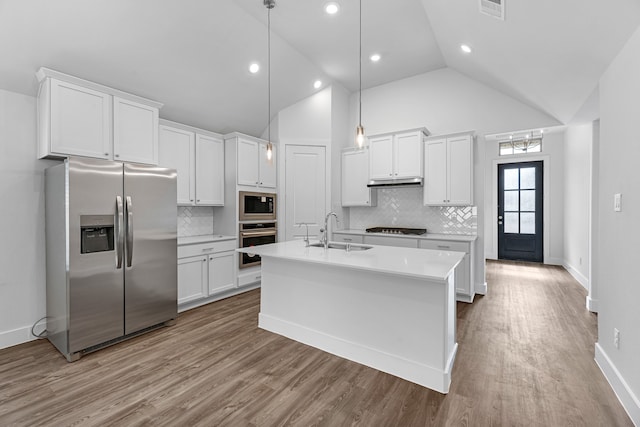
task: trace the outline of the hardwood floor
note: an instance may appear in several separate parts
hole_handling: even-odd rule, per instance
[[[181,314],[176,326],[161,329],[89,355],[69,364],[47,341],[35,341],[0,351],[0,426],[124,425],[217,426],[327,425],[401,426],[633,426],[593,359],[597,316],[585,310],[585,291],[563,268],[514,262],[487,262],[488,296],[478,297],[473,304],[458,303],[458,351],[449,395],[444,395],[257,328],[259,289]]]

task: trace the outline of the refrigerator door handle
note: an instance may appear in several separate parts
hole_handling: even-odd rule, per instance
[[[117,216],[116,221],[116,237],[116,268],[118,269],[122,268],[123,254],[124,228],[123,224],[124,222],[123,201],[121,196],[116,196],[116,212]]]
[[[133,249],[133,212],[132,201],[131,196],[126,196],[126,210],[127,214],[126,231],[126,243],[127,263],[127,267],[132,267]]]

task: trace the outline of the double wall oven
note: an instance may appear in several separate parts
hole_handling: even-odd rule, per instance
[[[266,244],[275,243],[277,239],[276,204],[276,195],[272,193],[262,193],[239,191],[239,235],[240,247],[244,248]],[[255,266],[259,266],[261,263],[260,255],[243,253],[240,256],[240,261],[239,268],[245,268]]]

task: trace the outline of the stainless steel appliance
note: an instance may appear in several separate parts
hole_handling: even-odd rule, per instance
[[[48,339],[70,361],[77,360],[81,355],[169,322],[177,317],[177,261],[176,172],[172,169],[83,158],[68,158],[63,164],[46,169],[47,331]]]
[[[276,243],[277,230],[275,222],[268,222],[264,223],[240,223],[240,247],[244,248],[249,247],[273,243]],[[243,268],[260,265],[261,261],[260,256],[255,254],[240,253],[240,263],[239,267]]]
[[[423,228],[415,228],[393,227],[372,227],[366,229],[365,232],[376,233],[394,234],[413,235],[420,235],[424,234],[428,231]]]
[[[276,221],[276,194],[270,193],[264,193],[240,191],[239,194],[239,221]]]

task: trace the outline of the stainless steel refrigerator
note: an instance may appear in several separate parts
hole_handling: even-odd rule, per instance
[[[46,192],[47,337],[69,361],[77,360],[81,355],[172,321],[177,317],[177,268],[176,171],[148,165],[131,164],[84,158],[68,158],[64,163],[47,169],[45,173]]]

